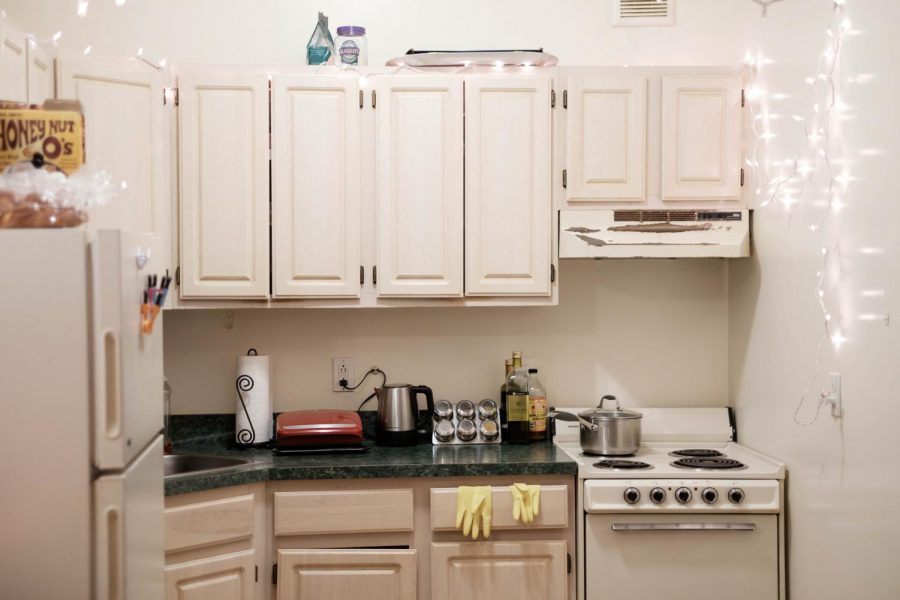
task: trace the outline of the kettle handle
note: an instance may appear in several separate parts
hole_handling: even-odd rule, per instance
[[[417,415],[419,411],[418,412],[417,396],[421,394],[425,395],[427,404],[427,414],[421,419],[417,419],[416,430],[425,428],[428,424],[434,411],[434,406],[433,393],[430,387],[422,385],[417,386],[411,386],[410,393],[413,409],[413,414]]]

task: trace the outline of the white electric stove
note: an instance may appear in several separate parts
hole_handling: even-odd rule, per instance
[[[734,441],[735,433],[727,408],[697,408],[675,409],[637,408],[642,414],[642,446],[632,457],[610,457],[587,455],[580,449],[578,423],[557,421],[554,442],[578,463],[579,488],[577,529],[579,559],[578,594],[579,600],[603,600],[621,597],[705,600],[726,596],[733,600],[784,600],[784,575],[783,464]],[[584,410],[560,408],[570,413]]]

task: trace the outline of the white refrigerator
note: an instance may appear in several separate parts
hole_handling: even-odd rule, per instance
[[[148,275],[161,275],[162,247],[157,238],[114,230],[91,232],[80,229],[54,230],[0,230],[0,457],[0,596],[5,598],[126,600],[163,599],[163,439],[162,313],[150,334],[141,334],[141,302]]]

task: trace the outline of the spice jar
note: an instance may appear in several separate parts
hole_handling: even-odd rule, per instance
[[[338,37],[335,44],[340,64],[344,66],[367,66],[367,51],[366,28],[359,26],[341,26],[337,28]]]

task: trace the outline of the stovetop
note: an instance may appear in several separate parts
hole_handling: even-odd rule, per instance
[[[578,442],[562,441],[556,444],[579,464],[579,477],[583,479],[661,479],[666,478],[691,479],[784,479],[784,468],[782,464],[739,444],[732,442],[705,443],[699,446],[696,442],[674,443],[644,443],[635,455],[624,457],[596,456],[583,454]],[[671,454],[685,449],[705,451],[699,456],[680,456]],[[618,464],[622,461],[629,463],[643,463],[642,468],[628,468],[636,465]],[[722,456],[711,456],[717,453]]]

